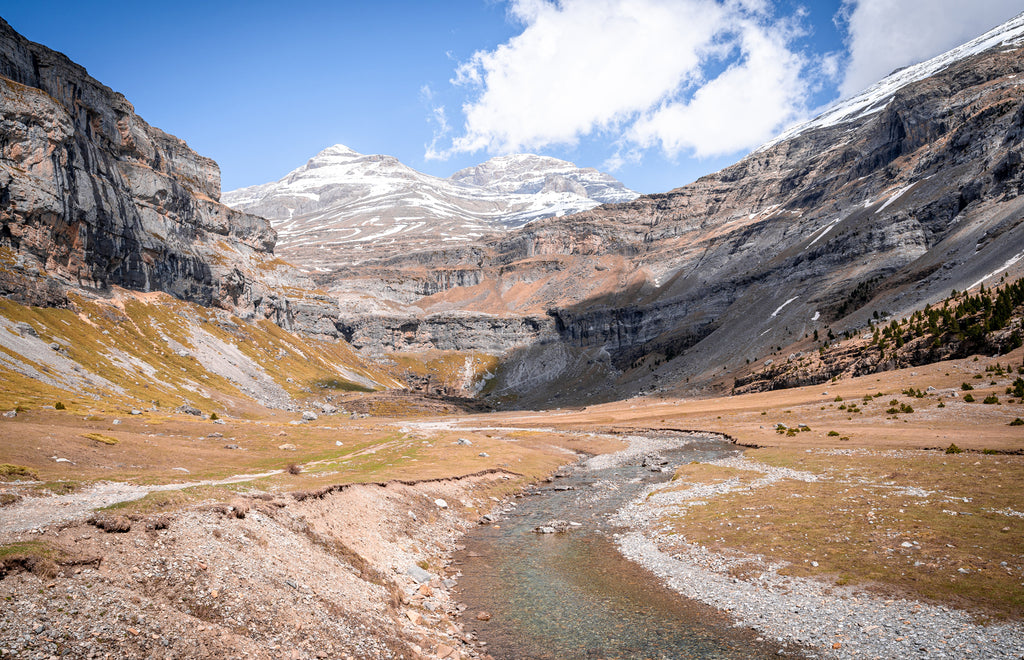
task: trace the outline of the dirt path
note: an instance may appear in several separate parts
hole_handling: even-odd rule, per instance
[[[213,486],[237,483],[278,474],[283,470],[276,470],[263,473],[235,475],[221,480],[210,480],[145,486],[116,482],[100,482],[66,495],[53,495],[38,497],[25,497],[16,504],[0,508],[0,543],[9,542],[16,533],[32,530],[44,531],[49,526],[85,518],[95,510],[112,504],[138,499],[152,492],[178,490],[198,486]]]

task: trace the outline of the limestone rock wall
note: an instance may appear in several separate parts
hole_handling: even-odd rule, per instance
[[[0,243],[8,249],[0,293],[25,298],[28,291],[55,291],[52,283],[103,290],[113,285],[144,291],[160,290],[201,304],[254,309],[264,299],[257,266],[272,257],[276,234],[265,219],[235,211],[219,203],[221,174],[215,162],[195,153],[181,140],[147,124],[124,97],[91,78],[84,69],[61,54],[26,40],[0,19]],[[43,277],[51,286],[39,285]]]

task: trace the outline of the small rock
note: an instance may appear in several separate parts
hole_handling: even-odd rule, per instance
[[[223,448],[231,450],[236,450],[240,447],[236,444],[228,444]]]
[[[439,498],[434,500],[434,504],[439,508],[443,509],[447,509],[448,508],[448,504],[447,503],[444,499]]]
[[[121,424],[121,420],[117,419],[113,419],[115,420],[112,420],[112,424],[117,425]]]
[[[29,336],[38,337],[38,334],[34,327],[29,324],[25,322],[20,322],[16,324],[16,328],[21,336]]]
[[[15,410],[11,410],[3,413],[3,417],[8,418],[14,418],[17,416],[17,412]]]
[[[419,583],[428,583],[434,577],[428,571],[416,565],[411,565],[405,569],[405,573]]]
[[[189,352],[184,350],[180,349],[176,351],[176,354],[180,357],[186,358],[190,356]]]
[[[469,439],[463,438],[459,438],[456,442],[457,445],[469,446],[473,444]]]
[[[480,621],[489,621],[491,618],[491,614],[485,611],[481,611],[477,613],[475,618]]]
[[[484,457],[485,458],[489,457],[489,454],[485,452],[481,452],[477,455],[480,457]]]
[[[324,403],[321,407],[321,411],[325,414],[332,414],[336,413],[338,409],[333,405],[328,403]]]
[[[958,573],[962,574],[966,574],[965,575],[970,573],[970,570],[965,568],[958,568]]]
[[[289,443],[285,443],[278,446],[278,450],[295,451],[298,449],[295,444]]]
[[[436,654],[439,659],[444,660],[448,658],[454,658],[456,652],[454,648],[445,644],[439,644],[437,647]]]
[[[302,413],[302,421],[314,421],[318,419],[317,415],[314,411],[307,410]]]
[[[188,404],[184,404],[175,409],[175,413],[176,412],[187,414],[195,416],[202,416],[202,412],[197,408]]]
[[[902,548],[913,548],[913,544],[909,542],[902,542],[901,545]]]
[[[89,519],[89,523],[109,533],[122,533],[130,531],[131,527],[131,521],[127,518],[123,516],[119,516],[99,515]]]
[[[222,438],[223,434],[219,432],[215,432],[208,434],[207,438]]]
[[[54,351],[60,351],[61,347],[59,343],[55,342],[53,342],[49,344],[49,348]]]
[[[130,412],[131,415],[140,415],[144,412],[143,411],[136,409],[132,409]]]

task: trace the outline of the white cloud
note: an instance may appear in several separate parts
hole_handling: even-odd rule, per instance
[[[703,156],[722,155],[758,145],[802,110],[806,86],[800,75],[806,63],[788,48],[795,33],[788,21],[773,20],[768,0],[511,0],[510,15],[524,25],[523,32],[493,50],[478,52],[457,68],[453,83],[470,91],[471,97],[463,106],[464,128],[439,155],[476,151],[505,152],[540,149],[553,145],[573,145],[583,137],[603,134],[623,152],[657,145],[673,158],[685,149]],[[608,164],[621,164],[626,161],[613,157]]]
[[[845,97],[855,94],[897,69],[928,59],[978,36],[1015,16],[1024,9],[1019,0],[845,0],[844,17],[847,23],[850,58],[840,92]]]
[[[659,144],[668,155],[691,150],[696,157],[707,157],[730,153],[762,143],[774,135],[777,128],[795,119],[805,97],[806,86],[799,76],[804,63],[801,57],[788,51],[784,40],[748,24],[741,32],[740,45],[743,57],[697,90],[690,101],[670,101],[645,116],[633,125],[628,134],[630,140],[647,147]]]

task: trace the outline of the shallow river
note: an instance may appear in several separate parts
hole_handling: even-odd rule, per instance
[[[463,573],[456,591],[458,599],[469,606],[463,619],[467,628],[489,644],[488,650],[497,660],[562,659],[775,658],[780,647],[756,641],[757,634],[737,627],[717,610],[683,598],[662,585],[649,572],[619,555],[612,536],[618,531],[606,519],[651,483],[669,479],[672,466],[695,460],[710,460],[734,453],[737,448],[724,442],[702,440],[680,449],[657,452],[671,461],[668,472],[657,473],[641,466],[639,460],[613,468],[589,470],[578,463],[537,493],[516,499],[517,506],[494,525],[475,528],[465,538],[466,549],[455,556],[456,565]],[[582,523],[561,534],[536,534],[531,530],[554,519]],[[481,610],[492,614],[488,622],[477,621],[474,615]]]

